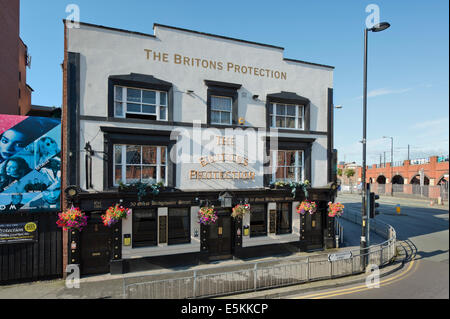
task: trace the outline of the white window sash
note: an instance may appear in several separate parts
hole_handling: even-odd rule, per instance
[[[116,96],[114,91],[114,117],[125,118],[127,113],[129,114],[148,115],[155,115],[158,121],[168,121],[168,113],[167,92],[160,91],[154,90],[147,90],[138,88],[119,86],[114,86],[115,90],[119,89],[118,88],[122,89],[122,100],[116,100]],[[128,89],[134,89],[140,91],[140,102],[128,102],[127,99]],[[143,103],[143,91],[148,91],[155,92],[155,104]],[[128,111],[128,103],[140,105],[142,111],[136,112]],[[122,116],[116,114],[115,106],[115,102],[122,102]],[[143,106],[155,106],[155,113],[142,112]],[[166,105],[160,105],[160,100],[161,102],[160,95],[162,93],[166,93]],[[161,106],[165,107],[165,120],[160,118],[160,108]]]
[[[140,173],[140,181],[142,181],[142,172],[144,167],[153,166],[156,170],[156,183],[162,181],[167,186],[168,176],[167,166],[168,150],[166,146],[152,146],[157,148],[157,156],[155,165],[143,165],[143,158],[142,156],[143,146],[139,144],[140,150],[140,164],[129,164],[132,166],[138,166],[141,168]],[[127,167],[126,158],[126,150],[127,144],[114,144],[113,147],[115,153],[115,147],[120,145],[121,150],[122,162],[119,164],[115,162],[115,154],[113,160],[113,186],[119,186],[116,182],[116,174],[115,169],[117,165],[121,165],[121,180],[124,184],[128,184],[128,181],[126,179],[126,165]],[[165,158],[165,164],[162,164],[161,157],[162,150],[161,149],[162,147],[166,147]],[[161,175],[161,167],[165,167],[165,176],[163,181]],[[128,144],[130,146],[136,146],[132,145]]]

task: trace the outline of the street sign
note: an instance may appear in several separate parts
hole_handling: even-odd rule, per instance
[[[352,258],[352,252],[350,251],[346,251],[348,252],[343,252],[331,254],[328,255],[328,259],[331,263],[331,261],[336,261],[348,259]]]

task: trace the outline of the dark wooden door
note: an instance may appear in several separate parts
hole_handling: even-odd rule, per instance
[[[104,226],[98,217],[91,217],[89,223],[82,231],[80,236],[81,252],[81,275],[107,273],[110,271],[109,265],[111,258],[111,249],[112,237],[111,228]]]
[[[210,259],[217,259],[230,258],[232,253],[232,220],[230,214],[227,210],[226,212],[218,212],[219,217],[215,224],[209,225],[208,234],[208,242],[210,257]]]
[[[306,214],[305,233],[305,237],[308,250],[323,249],[323,240],[322,219],[322,215],[320,212],[316,212],[314,215]]]

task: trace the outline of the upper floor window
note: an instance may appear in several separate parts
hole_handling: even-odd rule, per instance
[[[114,145],[114,162],[113,177],[114,185],[118,186],[120,182],[127,184],[140,182],[147,183],[153,183],[162,182],[167,186],[167,174],[166,170],[167,166],[167,147],[163,146],[128,145]]]
[[[211,124],[223,124],[232,125],[232,97],[211,96]]]
[[[278,181],[299,182],[303,182],[304,178],[304,151],[300,150],[280,150],[276,151],[271,151],[270,167],[272,174],[272,181],[274,182]]]
[[[114,87],[114,117],[136,117],[140,118],[144,117],[153,120],[168,121],[168,105],[167,92],[154,90],[130,88],[131,87],[115,86]]]
[[[270,124],[271,128],[281,128],[300,129],[304,130],[304,118],[305,118],[303,105],[282,104],[276,103],[269,103]]]

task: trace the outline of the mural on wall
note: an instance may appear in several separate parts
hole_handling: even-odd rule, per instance
[[[59,119],[36,117],[5,115],[0,114],[0,214],[31,210],[37,211],[60,210],[61,169],[61,124]]]

